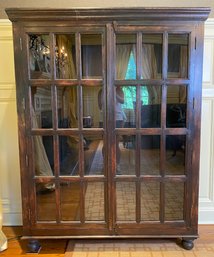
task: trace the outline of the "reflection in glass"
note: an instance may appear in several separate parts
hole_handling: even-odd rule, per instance
[[[58,124],[59,128],[77,128],[78,126],[78,114],[77,91],[77,87],[75,86],[72,86],[68,87],[57,87],[57,98],[58,118]]]
[[[52,110],[51,91],[51,87],[31,87],[31,97],[32,107],[31,111],[32,123],[32,127],[35,128],[51,128],[53,127],[52,116]]]
[[[82,34],[81,37],[82,65],[82,75],[84,79],[93,78],[101,78],[102,76],[102,35],[100,34]]]
[[[183,78],[187,78],[188,76],[188,54],[189,56],[188,49],[188,41],[189,37],[188,34],[169,34],[168,37],[168,77],[171,78],[179,78],[177,77]]]
[[[35,176],[53,176],[54,167],[54,163],[53,144],[53,137],[51,136],[41,136],[37,135],[32,137],[33,142],[34,164],[34,172]]]
[[[158,182],[150,182],[146,183],[141,183],[141,220],[144,221],[157,221],[159,220],[159,216],[160,198],[160,183]]]
[[[161,78],[162,76],[162,35],[160,34],[143,34],[142,41],[142,78],[145,79],[154,79]]]
[[[55,192],[54,188],[50,188],[49,185],[50,184],[36,184],[36,195],[37,193],[36,202],[36,208],[37,220],[40,221],[52,221],[56,220],[56,205]]]
[[[61,219],[64,221],[79,221],[80,219],[80,184],[77,182],[65,182],[60,184],[60,197],[61,215]]]
[[[136,57],[135,59],[136,53],[136,35],[130,34],[120,34],[116,36],[116,79],[136,79]]]
[[[56,35],[55,57],[56,77],[58,79],[75,79],[76,77],[76,66],[75,68],[76,63],[75,52],[75,35],[73,34],[62,35],[60,34],[61,35]]]
[[[84,167],[85,175],[90,175],[88,176],[95,175],[103,175],[104,173],[104,156],[103,140],[102,136],[96,135],[92,135],[84,137],[84,142],[83,140],[84,146]]]
[[[121,128],[123,127],[128,128],[132,128],[136,127],[136,109],[135,111],[136,105],[136,87],[134,86],[116,86],[116,95],[115,110],[116,128]]]
[[[116,175],[135,175],[135,165],[136,159],[135,161],[136,149],[135,143],[136,141],[136,136],[134,135],[123,135],[121,136],[117,136],[116,139]]]
[[[104,208],[104,183],[102,182],[88,182],[86,186],[85,195],[85,219],[88,221],[103,221],[105,220],[105,216],[104,213],[105,213]]]
[[[167,88],[167,107],[166,122],[166,126],[169,127],[186,127],[186,120],[187,100],[187,87],[184,85],[169,85]]]
[[[136,186],[134,182],[117,182],[116,185],[116,207],[117,217],[117,221],[135,221],[136,219]]]
[[[141,154],[140,159],[141,163],[140,167],[141,175],[155,175],[159,174],[160,170],[160,136],[141,136]]]
[[[103,114],[102,105],[103,107],[102,98],[102,87],[96,87],[98,86],[92,87],[88,87],[84,86],[82,91],[83,93],[83,127],[86,128],[97,128],[103,126]]]
[[[170,182],[166,182],[165,185],[165,220],[183,220],[184,218],[183,214],[184,206],[184,183],[178,183]]]
[[[186,136],[184,135],[169,135],[167,136],[166,137],[166,162],[165,164],[166,174],[171,175],[180,175],[184,174],[185,170],[185,156],[186,140]]]
[[[29,48],[29,58],[30,78],[33,79],[48,79],[51,77],[50,70],[50,51],[49,40],[49,36],[47,35],[30,34],[28,38]]]
[[[150,85],[148,86],[141,86],[141,128],[153,128],[160,127],[161,123],[161,101],[162,97],[161,90],[161,86],[156,86]]]
[[[60,175],[63,176],[77,176],[79,173],[79,161],[78,157],[79,151],[79,137],[75,135],[71,135],[69,136],[59,136],[59,149],[60,169]]]

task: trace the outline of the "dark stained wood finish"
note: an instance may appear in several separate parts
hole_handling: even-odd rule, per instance
[[[86,237],[182,237],[189,247],[192,246],[191,240],[198,237],[197,221],[198,217],[198,197],[200,136],[200,121],[202,70],[203,40],[203,23],[210,12],[210,8],[139,8],[77,9],[13,9],[5,10],[13,24],[17,94],[17,104],[19,128],[19,143],[22,187],[24,238],[58,238]],[[50,34],[50,79],[29,79],[29,73],[28,33],[43,34]],[[137,75],[136,79],[128,80],[117,79],[115,74],[116,66],[116,34],[136,34],[136,63]],[[75,34],[76,79],[56,79],[55,54],[55,33],[62,34]],[[84,33],[101,35],[102,41],[102,78],[83,79],[82,72],[81,37]],[[142,37],[144,32],[154,34],[162,34],[162,77],[153,79],[142,79]],[[188,78],[168,78],[168,33],[189,34],[188,51]],[[132,85],[136,87],[136,128],[115,128],[115,115],[114,104],[116,100],[115,88],[119,85],[126,86]],[[185,127],[166,128],[167,114],[167,85],[185,85],[187,89],[187,118]],[[161,105],[160,110],[161,116],[160,127],[141,128],[142,117],[141,112],[141,85],[152,85],[161,87]],[[101,86],[103,91],[102,99],[104,108],[103,113],[104,120],[102,128],[83,128],[83,122],[83,86],[91,88]],[[32,128],[32,104],[31,91],[37,87],[51,87],[52,97],[52,128]],[[78,124],[77,128],[59,128],[57,89],[70,86],[77,87],[77,110]],[[54,156],[53,176],[38,176],[34,175],[35,163],[33,155],[33,136],[53,136],[53,158]],[[104,138],[104,171],[103,175],[84,176],[84,141],[87,136],[91,137],[96,136]],[[128,136],[136,136],[136,152],[135,157],[136,165],[134,174],[117,176],[116,171],[116,136]],[[166,138],[173,135],[178,136],[186,136],[185,153],[185,168],[184,174],[166,175]],[[59,136],[72,136],[78,139],[78,161],[79,174],[74,176],[60,175]],[[155,135],[160,137],[160,169],[159,174],[141,175],[141,142],[144,135],[150,136]],[[117,221],[117,214],[116,183],[130,182],[136,187],[135,202],[135,221]],[[37,221],[37,195],[35,187],[36,183],[55,183],[55,185],[56,220]],[[158,182],[160,186],[159,209],[159,221],[141,221],[141,214],[142,210],[141,193],[142,182]],[[86,210],[85,195],[89,182],[101,182],[104,188],[105,218],[101,220],[87,221],[85,215]],[[61,221],[62,215],[60,197],[60,183],[80,183],[80,194],[75,196],[79,203],[79,221]],[[170,221],[165,218],[167,187],[168,182],[184,184],[183,220]]]

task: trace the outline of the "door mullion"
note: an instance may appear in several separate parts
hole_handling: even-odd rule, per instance
[[[107,161],[107,167],[108,189],[108,211],[109,209],[108,216],[108,221],[109,231],[111,234],[114,233],[114,229],[116,220],[116,199],[115,195],[116,195],[115,185],[113,173],[113,169],[115,166],[115,160],[113,160],[115,153],[114,140],[115,142],[114,133],[114,126],[115,128],[114,119],[114,86],[115,68],[114,64],[116,49],[115,40],[115,36],[113,30],[112,24],[106,24],[107,32],[107,39],[108,37],[106,48],[107,55],[106,59],[107,65],[107,71],[106,76],[107,74],[106,105],[106,116],[107,120],[106,125],[106,129],[109,133],[106,133],[106,148],[105,152],[108,156]]]

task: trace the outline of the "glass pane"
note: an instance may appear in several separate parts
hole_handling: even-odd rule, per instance
[[[55,192],[53,183],[49,183],[43,184],[45,183],[38,183],[40,184],[36,184],[36,192],[37,196],[36,197],[36,208],[37,220],[40,221],[52,221],[56,220],[56,205]]]
[[[141,175],[155,175],[159,174],[160,170],[160,136],[141,136],[141,157],[140,161],[141,163],[140,167]]]
[[[86,35],[81,35],[81,41],[82,61],[82,75],[84,79],[92,79],[101,78],[102,76],[102,35],[100,34],[88,34]]]
[[[160,183],[158,182],[150,182],[148,183],[141,183],[141,220],[144,221],[158,221],[159,219],[160,199]]]
[[[141,86],[141,128],[153,128],[160,127],[161,123],[161,101],[162,97],[161,90],[161,86],[155,86],[149,85],[151,86]]]
[[[121,79],[119,80],[126,79],[136,79],[136,35],[130,34],[121,34],[116,36],[116,79]]]
[[[124,135],[120,136],[117,136],[116,139],[116,175],[135,175],[135,167],[136,159],[135,161],[136,149],[136,145],[135,147],[136,141],[136,136],[134,135]]]
[[[103,143],[103,137],[98,135],[92,135],[84,137],[83,144],[84,142],[84,165],[85,175],[104,175],[104,160],[103,156],[104,152]]]
[[[88,221],[103,221],[105,220],[104,201],[104,183],[102,182],[88,182],[86,186],[85,197],[85,219]]]
[[[135,221],[136,219],[136,186],[134,182],[117,182],[116,185],[116,205],[117,217],[117,221]]]
[[[80,219],[80,193],[81,189],[80,188],[80,184],[76,182],[65,182],[60,184],[60,197],[61,215],[61,219],[64,221],[79,221]]]
[[[58,119],[59,125],[58,123],[59,128],[77,128],[78,126],[78,112],[77,93],[77,87],[75,86],[71,86],[69,87],[58,87],[57,90],[57,101],[58,115]]]
[[[56,35],[55,42],[56,40],[55,51],[55,62],[56,78],[59,79],[75,79],[76,77],[76,66],[75,39],[75,35],[73,34],[70,34],[66,35]]]
[[[186,140],[186,136],[182,135],[170,135],[166,136],[166,165],[165,163],[166,174],[171,175],[181,175],[185,173],[185,158]]]
[[[186,127],[186,123],[187,103],[187,86],[183,85],[169,85],[167,88],[167,107],[166,122],[166,126],[169,127]]]
[[[103,107],[102,98],[102,87],[83,87],[83,127],[86,128],[97,128],[103,126],[103,114],[102,105]]]
[[[136,127],[136,86],[117,86],[116,89],[116,100],[115,109],[116,127],[121,128],[119,127],[132,128]],[[123,120],[122,125],[120,121],[120,120]]]
[[[32,138],[33,142],[34,160],[34,172],[35,176],[53,176],[54,174],[54,162],[53,143],[53,137],[51,136],[41,136],[37,135],[39,136],[33,136]]]
[[[134,86],[116,86],[116,93],[115,112],[116,128],[124,128],[122,127],[128,128],[132,128],[136,127],[136,87]]]
[[[50,52],[49,39],[49,35],[30,34],[28,38],[29,48],[29,60],[30,78],[33,79],[50,79],[51,75],[50,70]]]
[[[189,56],[188,45],[189,35],[187,34],[169,34],[168,37],[168,77],[171,78],[187,78],[188,76],[188,60]]]
[[[178,183],[170,182],[166,182],[165,185],[165,220],[183,220],[184,218],[183,214],[184,202],[184,183]]]
[[[154,79],[161,78],[162,76],[162,34],[143,34],[142,41],[142,79]]]
[[[78,176],[79,174],[79,158],[78,160],[79,152],[79,137],[77,136],[71,135],[69,136],[59,136],[59,149],[60,169],[60,175],[63,176]]]
[[[53,127],[52,114],[52,110],[51,91],[51,87],[31,87],[31,97],[32,107],[31,111],[32,127],[35,128],[51,128]]]

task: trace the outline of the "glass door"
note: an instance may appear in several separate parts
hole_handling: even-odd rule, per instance
[[[191,139],[192,131],[191,122],[193,118],[192,111],[192,67],[190,63],[194,41],[191,33],[158,31],[154,33],[133,28],[113,32],[112,26],[108,24],[107,29],[100,27],[91,29],[77,28],[63,28],[67,33],[60,33],[53,28],[51,33],[37,33],[28,31],[26,40],[27,48],[28,65],[29,119],[26,123],[28,136],[29,158],[29,174],[31,202],[31,223],[39,231],[43,228],[54,228],[53,233],[68,235],[148,235],[164,233],[174,233],[172,228],[176,227],[177,233],[184,233],[190,223],[190,211],[186,207],[191,201]],[[62,232],[63,225],[66,229]]]
[[[50,33],[32,33],[28,32],[27,36],[29,67],[29,107],[31,120],[28,122],[29,144],[32,154],[30,158],[31,184],[33,189],[31,192],[33,201],[32,202],[33,217],[32,222],[35,227],[39,229],[45,223],[47,228],[53,226],[57,228],[66,227],[68,235],[75,234],[78,228],[82,228],[81,234],[106,234],[108,230],[107,224],[108,220],[107,155],[106,150],[106,86],[106,41],[105,28],[99,28],[95,30],[67,28],[67,33],[54,32]],[[93,230],[89,229],[94,226]]]
[[[191,131],[190,122],[192,118],[189,104],[191,95],[191,79],[190,75],[191,69],[189,62],[192,40],[189,33],[167,33],[162,31],[153,33],[130,29],[126,31],[124,27],[113,35],[114,47],[114,73],[112,83],[112,92],[114,96],[113,121],[114,125],[112,130],[114,145],[112,157],[114,213],[114,226],[116,234],[152,234],[156,228],[156,233],[160,235],[162,228],[169,229],[173,226],[177,227],[177,233],[187,229],[190,212],[185,209],[189,200],[188,195],[189,176],[191,172],[191,164],[187,156],[191,156],[190,137]]]

